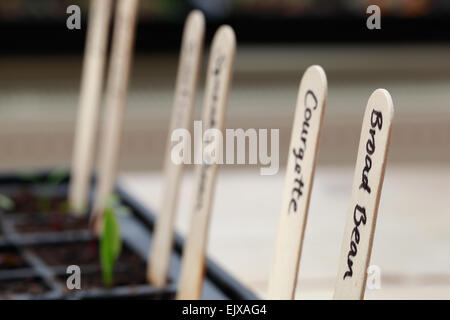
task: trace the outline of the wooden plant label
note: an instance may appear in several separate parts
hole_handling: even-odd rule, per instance
[[[69,201],[73,213],[78,214],[84,213],[87,208],[87,199],[91,174],[99,108],[103,89],[103,81],[109,30],[110,19],[112,8],[112,0],[91,0],[86,44],[84,57],[78,113],[76,125],[72,165],[72,171],[69,195]]]
[[[91,217],[93,220],[96,232],[100,233],[102,224],[101,219],[101,215],[105,207],[106,200],[113,190],[114,186],[118,162],[123,120],[123,114],[126,106],[128,86],[135,33],[138,4],[138,0],[119,0],[117,4],[112,47],[107,84],[105,103],[105,115],[100,145],[99,173],[93,210]]]
[[[176,84],[174,102],[167,146],[166,151],[164,169],[165,182],[160,210],[156,224],[149,259],[147,276],[150,283],[156,286],[162,286],[166,284],[168,271],[173,244],[174,226],[174,222],[177,209],[180,180],[183,170],[183,164],[175,164],[171,158],[171,151],[173,144],[171,140],[171,135],[174,130],[179,128],[190,129],[195,101],[199,71],[201,62],[203,43],[205,28],[205,20],[203,15],[200,11],[196,10],[190,13],[186,21],[183,34],[182,45]]]
[[[381,193],[391,132],[391,126],[394,113],[393,104],[390,94],[385,89],[376,89],[369,99],[363,121],[353,183],[349,214],[346,223],[334,295],[334,299],[363,299],[366,283],[367,275],[366,271],[369,265],[377,217],[378,206]]]
[[[300,84],[292,133],[286,170],[286,177],[276,241],[273,264],[269,280],[268,299],[293,299],[295,290],[304,234],[309,206],[310,198],[314,177],[316,158],[327,94],[327,81],[325,73],[320,66],[311,66],[305,72]]]
[[[194,200],[190,227],[183,252],[182,262],[177,299],[200,299],[201,295],[205,268],[205,258],[211,209],[214,193],[217,169],[217,163],[211,163],[202,160],[202,164],[196,166],[196,181],[194,189]],[[234,31],[228,26],[221,26],[216,33],[213,40],[208,66],[204,101],[202,119],[205,129],[216,129],[223,132],[225,115],[232,74],[236,44]]]

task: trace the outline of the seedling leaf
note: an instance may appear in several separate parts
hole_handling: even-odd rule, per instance
[[[13,209],[15,205],[13,200],[6,196],[2,194],[0,194],[0,210],[9,211]]]
[[[114,266],[116,261],[119,256],[121,249],[121,244],[120,227],[115,214],[113,207],[108,206],[103,213],[103,219],[104,223],[103,232],[100,241],[100,255],[102,271],[102,276],[105,286],[113,286],[113,280]]]

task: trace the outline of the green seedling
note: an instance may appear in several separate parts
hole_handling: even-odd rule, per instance
[[[123,206],[120,206],[116,196],[111,196],[108,201],[108,204],[103,213],[103,228],[100,240],[100,256],[103,282],[105,286],[110,287],[113,285],[114,266],[120,254],[122,242],[120,231],[120,227],[117,216],[123,210]]]
[[[6,196],[2,194],[0,194],[0,210],[6,211],[10,211],[13,210],[15,205],[13,200]]]

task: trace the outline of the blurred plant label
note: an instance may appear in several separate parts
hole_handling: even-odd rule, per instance
[[[367,18],[367,20],[366,25],[369,30],[380,29],[381,29],[381,10],[379,6],[377,5],[371,5],[367,7],[366,13],[371,15]]]
[[[66,272],[69,276],[66,281],[66,285],[69,290],[80,290],[81,288],[81,270],[79,266],[77,265],[71,265],[67,267]]]
[[[177,299],[201,299],[205,266],[205,258],[209,228],[209,224],[215,188],[218,166],[217,162],[201,163],[196,166],[192,215],[191,222],[185,246],[183,250],[182,261]],[[233,70],[236,43],[234,31],[228,26],[220,26],[213,39],[207,72],[202,119],[204,124],[211,133],[211,138],[224,129],[225,115]],[[212,140],[204,148],[208,148],[210,144],[215,145]]]
[[[205,133],[205,142],[203,156],[205,156],[204,161],[200,161],[197,171],[197,177],[199,177],[196,190],[195,210],[200,211],[204,208],[204,202],[208,200],[209,189],[211,189],[215,179],[217,164],[219,164],[218,158],[222,157],[221,141],[226,105],[227,98],[232,67],[232,63],[226,60],[231,59],[229,52],[223,53],[216,49],[218,51],[212,60],[213,68],[209,69],[210,74],[208,80],[205,97],[204,117],[203,121],[207,129]],[[194,151],[194,157],[200,153]]]
[[[66,25],[69,30],[81,30],[81,10],[79,6],[77,5],[71,5],[67,7],[66,14],[70,14],[66,21]]]
[[[367,272],[370,259],[379,203],[383,182],[388,149],[390,141],[391,125],[393,117],[393,103],[390,95],[385,89],[378,89],[370,96],[364,116],[353,183],[350,210],[347,219],[345,228],[335,292],[335,299],[363,299],[367,276]]]
[[[189,133],[189,128],[192,117],[195,101],[203,48],[205,25],[205,19],[202,13],[197,10],[193,10],[189,15],[186,21],[183,33],[182,45],[176,83],[174,102],[170,127],[170,132],[179,129],[184,129]],[[171,157],[172,140],[169,139],[164,162],[164,177],[165,191],[162,198],[159,217],[155,229],[148,263],[147,276],[150,281],[153,285],[160,286],[164,285],[167,281],[170,262],[173,246],[173,233],[175,217],[177,212],[179,188],[183,171],[183,166],[178,165],[172,161]],[[186,149],[185,153],[190,152]]]
[[[311,66],[306,70],[301,81],[298,94],[289,150],[284,189],[276,241],[272,271],[269,282],[269,299],[292,299],[294,294],[302,248],[303,238],[309,207],[309,203],[314,177],[316,159],[327,93],[327,80],[324,70],[319,66]]]

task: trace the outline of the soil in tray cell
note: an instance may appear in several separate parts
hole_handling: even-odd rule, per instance
[[[32,215],[29,215],[26,219],[18,221],[15,226],[16,231],[20,233],[51,232],[68,231],[72,231],[87,230],[89,227],[89,219],[87,216],[77,217],[68,213],[62,212],[51,212],[49,213],[36,213]]]
[[[27,266],[26,262],[24,261],[20,255],[15,249],[11,248],[7,247],[9,248],[0,248],[0,271],[2,271],[22,268],[26,268]]]
[[[21,233],[40,232],[50,232],[84,230],[89,228],[89,217],[86,215],[77,216],[70,213],[68,209],[67,200],[65,197],[38,197],[26,189],[23,189],[10,197],[14,203],[14,209],[4,213],[9,216],[14,216],[14,214],[21,214],[15,225],[16,230]]]
[[[113,280],[113,286],[125,286],[142,285],[146,284],[146,271],[145,264],[141,263],[133,264],[128,263],[124,265],[119,262],[115,269]],[[92,274],[86,275],[82,281],[84,280],[84,289],[104,287],[101,272],[97,272]]]
[[[50,191],[48,195],[42,194],[43,195],[38,195],[32,192],[28,188],[23,188],[8,197],[12,200],[14,204],[14,208],[6,212],[8,214],[14,214],[16,213],[25,214],[64,212],[68,212],[68,204],[67,197],[59,195],[55,196]]]
[[[43,260],[48,266],[66,266],[73,265],[84,266],[88,265],[100,268],[99,249],[99,244],[97,240],[91,240],[93,241],[75,242],[32,246],[30,250]],[[145,263],[141,257],[136,254],[124,243],[118,260],[116,264],[121,267],[141,265],[145,265]]]
[[[26,188],[24,188],[15,193],[9,197],[14,201],[14,208],[6,213],[12,214],[16,213],[27,214],[33,214],[39,212],[53,212],[64,211],[67,206],[67,202],[65,197],[42,197],[37,196],[30,191]]]
[[[48,266],[62,266],[77,265],[81,266],[86,265],[99,265],[99,255],[98,240],[91,240],[93,241],[81,242],[74,242],[43,245],[39,245],[31,247],[31,251],[44,261]]]
[[[6,214],[23,213],[28,213],[35,212],[35,197],[26,189],[22,189],[8,197],[12,200],[14,204],[14,208],[11,210],[5,212]]]
[[[92,241],[90,242],[83,242],[66,245],[53,249],[49,246],[43,246],[32,249],[49,265],[54,266],[64,266],[72,264],[80,265],[81,271],[81,285],[82,289],[102,288],[106,288],[103,282],[102,278],[99,254],[98,242]],[[127,286],[142,285],[146,284],[146,265],[144,260],[124,244],[122,250],[114,268],[113,287],[122,286]],[[63,275],[59,277],[61,281],[65,282],[70,275]],[[84,265],[87,272],[83,272]]]
[[[16,295],[25,295],[23,294],[38,295],[43,294],[49,290],[45,285],[40,279],[36,278],[26,278],[22,279],[16,279],[0,280],[0,298],[11,298]]]
[[[111,287],[117,287],[124,286],[131,287],[139,285],[146,285],[146,271],[145,264],[141,263],[134,265],[116,265],[113,278],[113,283]],[[85,290],[101,288],[110,288],[103,283],[101,271],[98,271],[90,273],[83,273],[83,268],[81,268],[81,289]],[[69,275],[63,275],[58,278],[64,283],[66,282]]]

